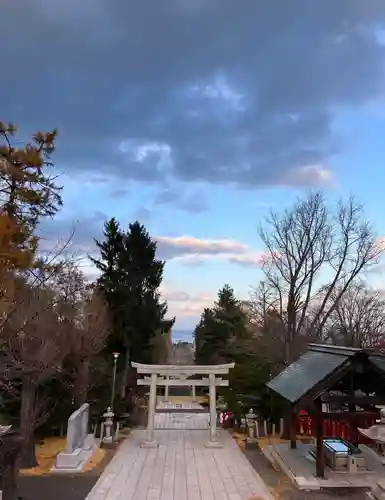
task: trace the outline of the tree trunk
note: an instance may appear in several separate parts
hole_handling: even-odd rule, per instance
[[[23,440],[23,448],[20,459],[20,468],[30,468],[35,467],[38,465],[36,457],[35,442],[34,433],[35,423],[34,419],[36,396],[38,386],[36,382],[32,381],[29,377],[24,377],[22,383],[20,417],[20,433]]]
[[[127,387],[128,377],[130,365],[130,348],[126,346],[125,357],[125,361],[124,368],[122,376],[121,388],[120,395],[121,399],[125,399]]]
[[[3,472],[1,480],[2,495],[1,498],[3,500],[18,500],[19,497],[18,492],[18,467],[15,463],[11,463],[7,469],[7,470]]]
[[[86,358],[79,361],[78,369],[76,374],[75,387],[75,403],[77,409],[87,401],[89,383],[90,369],[90,359]]]
[[[1,500],[18,500],[18,485],[19,459],[22,448],[23,442],[20,434],[14,431],[11,431],[2,436],[0,443],[0,464],[1,468],[0,481],[0,489],[2,492]]]
[[[297,314],[295,304],[295,297],[292,296],[292,293],[289,293],[287,309],[287,326],[286,349],[286,366],[288,366],[292,363],[293,359],[294,350],[295,346],[294,345],[297,338],[296,324],[297,322]]]

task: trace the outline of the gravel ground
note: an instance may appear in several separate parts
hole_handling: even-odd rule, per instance
[[[251,464],[268,486],[276,492],[276,498],[284,500],[332,500],[336,498],[350,500],[365,500],[364,489],[326,489],[319,491],[305,492],[307,491],[301,491],[296,488],[282,471],[276,471],[263,454],[259,448],[255,449],[245,449],[244,452]]]
[[[106,466],[114,454],[114,450],[108,450],[105,457],[99,466],[92,470],[84,474],[68,475],[54,475],[50,474],[39,476],[19,476],[19,494],[23,500],[84,500],[96,482]]]

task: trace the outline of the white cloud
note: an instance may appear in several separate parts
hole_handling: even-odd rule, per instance
[[[175,237],[163,236],[155,237],[159,243],[158,247],[162,258],[170,260],[177,260],[187,265],[192,266],[201,264],[208,261],[216,260],[228,261],[228,262],[246,266],[260,266],[265,256],[265,252],[259,252],[254,250],[245,244],[234,240],[226,239],[203,239],[191,236],[179,236]]]
[[[234,111],[241,111],[245,110],[245,97],[243,93],[238,90],[235,86],[231,85],[227,78],[224,75],[218,74],[208,81],[195,84],[190,86],[187,93],[190,98],[206,99],[210,103],[215,103],[224,105]]]
[[[168,284],[163,284],[161,290],[162,298],[167,300],[169,308],[169,316],[176,316],[179,324],[189,320],[196,323],[205,308],[212,306],[216,298],[215,296],[204,292],[197,293],[195,296],[179,290],[173,290]]]
[[[202,239],[197,237],[184,235],[186,236],[178,236],[174,237],[166,236],[158,236],[156,238],[162,248],[174,249],[179,252],[185,253],[214,254],[223,252],[232,253],[241,253],[247,249],[247,245],[228,239]]]
[[[180,303],[180,302],[184,303],[189,301],[190,297],[188,293],[181,291],[170,291],[168,292],[163,290],[163,294],[165,297],[167,301]]]
[[[385,250],[385,237],[379,237],[377,241],[379,246],[382,250]]]
[[[336,187],[336,182],[332,170],[326,166],[322,165],[309,165],[305,166],[299,167],[297,169],[293,169],[288,175],[283,175],[282,181],[284,185],[290,185],[294,186],[298,185],[315,186],[319,186]]]
[[[266,259],[267,255],[265,252],[248,252],[241,255],[231,256],[227,257],[229,262],[238,264],[242,266],[251,267],[260,267]]]

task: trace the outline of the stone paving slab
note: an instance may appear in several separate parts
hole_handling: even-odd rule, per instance
[[[189,410],[203,410],[203,406],[196,402],[187,402],[177,403],[165,401],[161,401],[157,403],[156,409],[157,411],[168,410],[174,410],[178,409]]]
[[[201,414],[177,413],[161,413],[159,414],[155,414],[154,421],[154,428],[159,429],[200,430],[209,429],[209,414],[205,413]]]
[[[206,431],[195,430],[191,431],[161,430],[155,431],[155,438],[159,444],[158,448],[141,448],[140,444],[145,440],[145,431],[136,430],[121,445],[116,455],[85,500],[251,500],[255,497],[265,500],[273,500],[265,484],[254,470],[229,434],[223,430],[219,430],[219,437],[224,446],[220,449],[208,449],[204,446],[208,436]]]
[[[209,423],[210,417],[208,412],[200,413],[193,413],[197,411],[204,411],[204,408],[198,402],[184,402],[179,404],[163,401],[158,403],[156,409],[157,412],[154,416],[154,429],[167,430],[173,429],[182,430],[202,430],[209,429]],[[175,413],[172,411],[178,411]]]

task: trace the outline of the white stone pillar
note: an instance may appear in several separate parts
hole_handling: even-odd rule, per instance
[[[195,385],[192,385],[192,399],[195,403],[196,399],[196,389]]]
[[[157,373],[152,373],[151,378],[150,393],[148,405],[148,420],[146,440],[142,445],[142,447],[156,447],[158,446],[154,438],[154,420],[156,408],[157,377]]]
[[[85,442],[88,435],[89,414],[89,406],[87,406],[87,408],[83,411],[81,425],[82,429],[82,433],[83,443]]]
[[[165,401],[167,402],[169,398],[169,384],[168,386],[169,380],[169,376],[167,376],[166,379],[167,384],[165,386]]]
[[[222,447],[217,438],[217,429],[216,422],[217,418],[216,405],[216,378],[214,373],[209,373],[209,393],[210,415],[210,440],[206,443],[206,447],[216,447],[214,448]]]
[[[217,441],[216,436],[216,394],[215,378],[215,374],[209,374],[209,392],[210,414],[210,441]]]

